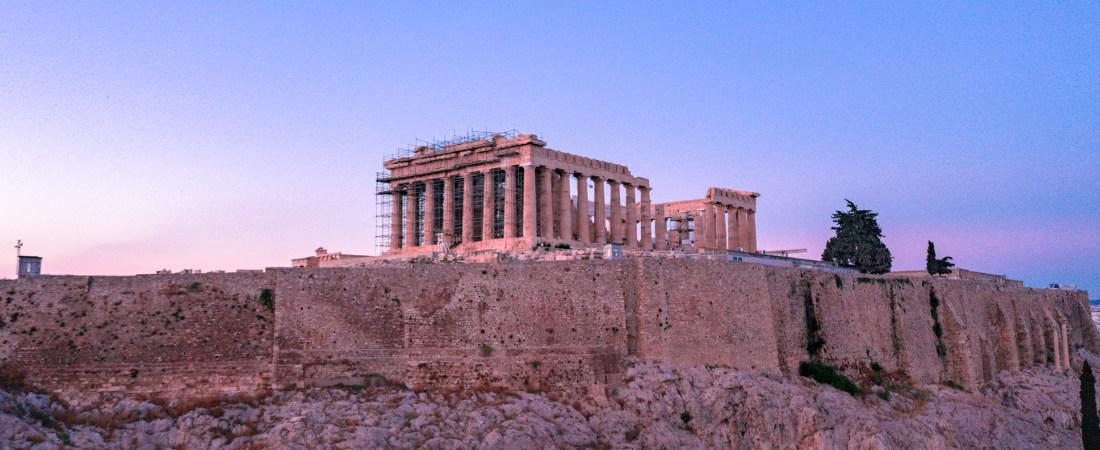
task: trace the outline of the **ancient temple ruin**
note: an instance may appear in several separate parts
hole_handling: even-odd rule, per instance
[[[652,203],[650,180],[632,174],[627,166],[551,149],[534,134],[502,133],[479,133],[453,140],[422,145],[384,161],[385,171],[379,174],[379,227],[376,238],[385,256],[413,256],[447,251],[457,254],[486,251],[521,252],[540,246],[579,249],[618,244],[628,251],[757,251],[755,219],[757,193],[727,188],[710,188],[702,199]]]

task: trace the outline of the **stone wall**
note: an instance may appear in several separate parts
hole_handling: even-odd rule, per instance
[[[362,378],[385,379],[415,387],[444,387],[485,386],[550,390],[573,389],[592,382],[613,380],[617,376],[625,343],[622,265],[614,262],[595,261],[582,263],[550,262],[535,264],[415,264],[400,268],[277,270],[277,372],[276,383],[281,386],[362,382]]]
[[[180,393],[200,395],[255,393],[270,383],[274,314],[258,302],[262,289],[274,287],[272,273],[239,274],[149,275],[126,277],[44,276],[0,281],[0,360],[25,371],[33,383],[62,394],[121,391],[171,396]]]
[[[625,357],[632,357],[682,366],[716,365],[775,373],[795,373],[800,362],[814,357],[850,370],[875,363],[887,370],[903,370],[920,383],[953,382],[974,390],[1000,370],[1016,370],[1036,364],[1055,365],[1055,336],[1064,324],[1071,349],[1084,347],[1100,353],[1100,343],[1082,292],[1014,288],[957,280],[915,280],[862,277],[721,261],[630,258],[607,260],[481,264],[417,264],[341,269],[271,269],[264,273],[95,277],[42,277],[0,281],[0,362],[24,369],[32,382],[63,394],[118,391],[168,396],[258,393],[266,389],[313,385],[391,383],[417,388],[483,387],[547,391],[579,391],[594,383],[616,382]]]

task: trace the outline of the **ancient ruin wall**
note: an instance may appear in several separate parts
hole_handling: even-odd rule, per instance
[[[492,387],[544,391],[581,390],[593,383],[616,382],[624,359],[630,356],[682,366],[716,365],[795,374],[800,362],[814,358],[846,368],[877,364],[888,370],[903,370],[920,383],[952,382],[975,389],[999,370],[1016,370],[1036,364],[1055,365],[1055,337],[1065,325],[1070,348],[1100,349],[1100,339],[1090,321],[1084,293],[1003,287],[958,280],[889,280],[738,263],[657,258],[496,264],[432,264],[340,269],[273,269],[264,273],[103,277],[42,277],[0,282],[0,361],[26,369],[32,382],[62,393],[125,391],[169,396],[259,392],[272,387],[387,382],[418,388]]]
[[[0,281],[0,361],[25,370],[32,383],[63,394],[121,391],[172,396],[178,393],[201,395],[257,392],[269,384],[274,314],[258,301],[264,288],[274,288],[271,274],[149,275],[126,277],[47,276]]]
[[[574,389],[589,383],[613,380],[618,374],[626,339],[621,263],[594,261],[491,265],[475,264],[412,265],[399,268],[281,270],[277,272],[277,382],[280,386],[352,383],[381,378],[413,387],[453,387],[486,386],[536,390]]]

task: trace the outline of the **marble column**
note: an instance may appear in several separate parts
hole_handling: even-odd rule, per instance
[[[740,246],[737,233],[737,218],[736,209],[730,206],[725,207],[726,215],[728,215],[726,227],[726,232],[727,240],[725,249],[729,250],[738,250]]]
[[[749,237],[748,214],[746,209],[742,208],[737,208],[737,214],[738,222],[737,227],[739,246],[743,251],[749,251],[749,245],[748,247]]]
[[[391,210],[391,242],[390,246],[391,250],[400,250],[402,243],[402,226],[403,212],[402,208],[404,193],[404,186],[391,186],[392,197]]]
[[[559,199],[560,203],[559,208],[559,224],[560,239],[568,241],[573,240],[573,234],[572,227],[573,223],[572,210],[572,201],[570,193],[570,182],[572,178],[572,172],[568,170],[562,170],[561,177],[559,185],[560,189]]]
[[[582,243],[586,243],[590,242],[591,238],[589,226],[589,220],[587,194],[587,176],[576,172],[577,200],[577,240]]]
[[[455,191],[454,187],[455,183],[455,179],[449,176],[443,178],[443,211],[442,230],[440,230],[443,234],[449,246],[454,244],[455,218]]]
[[[666,250],[668,247],[666,240],[667,225],[663,206],[655,206],[654,209],[655,216],[654,227],[654,234],[655,244],[654,248],[657,250]]]
[[[755,210],[749,210],[747,214],[748,230],[748,240],[747,245],[748,251],[752,252],[756,252],[758,250],[757,245],[757,241],[755,217]]]
[[[623,244],[622,208],[620,202],[620,182],[613,180],[609,180],[610,196],[610,207],[611,211],[610,218],[610,225],[611,243]]]
[[[625,245],[628,247],[637,248],[637,210],[638,206],[636,202],[635,185],[628,183],[623,183],[626,193],[626,219],[624,229]]]
[[[494,223],[495,219],[494,184],[494,174],[492,170],[485,170],[483,180],[483,200],[482,229],[482,241],[487,241],[493,239]]]
[[[516,168],[512,165],[508,165],[504,167],[505,174],[504,197],[504,231],[503,236],[506,238],[513,238],[517,236],[516,198],[517,194],[516,183]]]
[[[435,189],[434,180],[430,179],[425,182],[425,189],[423,223],[424,237],[420,245],[429,247],[435,243],[435,231],[434,221],[435,215],[434,211],[435,207],[435,202],[434,197]]]
[[[715,226],[714,230],[715,238],[713,248],[717,250],[724,250],[726,246],[725,232],[726,222],[724,212],[724,206],[716,203],[713,206],[714,220]]]
[[[553,171],[549,168],[544,166],[538,169],[541,173],[541,177],[539,181],[539,226],[540,226],[539,235],[546,240],[552,239],[553,235],[553,201],[552,181]]]
[[[595,210],[594,214],[595,218],[595,244],[602,245],[607,243],[607,236],[605,223],[606,221],[606,199],[604,186],[605,180],[598,177],[592,177],[594,182]]]
[[[413,247],[417,245],[418,230],[417,213],[417,195],[415,183],[408,183],[405,198],[405,219],[404,248]]]
[[[537,222],[536,167],[532,165],[527,165],[523,167],[524,172],[523,215],[523,237],[533,243],[536,242],[537,226]]]
[[[715,249],[716,247],[716,205],[712,203],[705,204],[703,215],[704,215],[705,230],[704,233],[704,244],[703,248],[710,249]]]
[[[704,248],[705,236],[705,230],[706,230],[704,217],[705,215],[705,208],[703,212],[693,212],[689,213],[690,219],[691,217],[693,246],[697,250]]]
[[[463,194],[462,217],[462,244],[469,244],[473,243],[474,229],[474,201],[473,197],[474,185],[473,181],[474,177],[474,172],[466,172],[463,176]]]
[[[641,247],[646,250],[652,250],[653,246],[651,229],[652,225],[650,191],[649,186],[640,186],[641,196],[641,227]]]

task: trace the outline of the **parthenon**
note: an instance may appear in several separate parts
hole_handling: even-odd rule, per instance
[[[583,248],[619,244],[626,250],[702,252],[728,250],[757,252],[755,218],[757,193],[726,188],[709,188],[703,198],[653,204],[649,179],[633,175],[627,166],[551,149],[534,134],[498,133],[437,145],[425,145],[386,161],[378,181],[386,186],[378,193],[389,200],[382,213],[388,216],[388,229],[380,229],[378,239],[388,245],[385,256],[412,256],[439,251],[462,253],[485,251],[514,252],[529,250],[539,245],[563,248]]]

